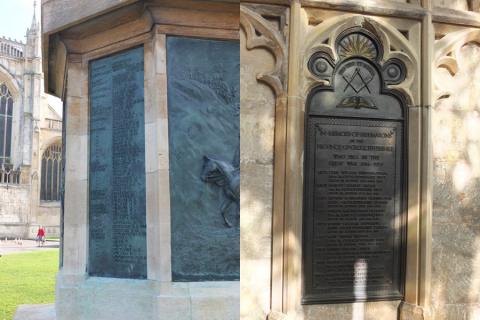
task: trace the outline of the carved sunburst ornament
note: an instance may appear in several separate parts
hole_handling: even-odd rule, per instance
[[[367,36],[362,33],[351,33],[346,36],[339,41],[337,45],[337,53],[341,59],[347,58],[353,56],[362,56],[371,59],[376,59],[379,53],[377,48],[373,41]]]

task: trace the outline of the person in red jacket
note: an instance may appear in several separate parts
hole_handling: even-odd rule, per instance
[[[45,242],[45,231],[43,227],[44,226],[40,226],[37,233],[37,237],[36,242],[37,240],[37,246],[43,246]]]

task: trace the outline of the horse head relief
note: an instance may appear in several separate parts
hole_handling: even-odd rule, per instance
[[[228,219],[226,215],[230,209],[232,205],[236,204],[239,205],[240,195],[240,172],[239,167],[233,165],[228,162],[204,156],[203,159],[204,162],[201,177],[202,181],[214,184],[219,187],[221,187],[226,198],[223,202],[220,210],[226,226],[230,228],[234,226],[232,224]]]

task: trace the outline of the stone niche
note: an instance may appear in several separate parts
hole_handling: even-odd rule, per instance
[[[313,53],[308,62],[309,71],[318,79],[325,79],[331,84],[314,87],[306,99],[305,138],[303,236],[304,290],[302,302],[306,304],[336,302],[346,302],[402,299],[404,294],[406,197],[405,178],[405,120],[407,116],[406,99],[400,92],[387,89],[387,84],[398,84],[405,80],[406,68],[404,63],[399,59],[386,60],[382,66],[383,46],[369,24],[345,29],[335,40],[335,48],[338,58],[336,62],[324,51],[319,50]]]
[[[291,2],[288,8],[265,1],[241,3],[241,84],[250,94],[242,96],[241,175],[242,179],[241,280],[241,316],[247,319],[367,319],[371,320],[424,319],[425,284],[428,280],[428,257],[421,254],[425,232],[421,223],[429,222],[425,202],[426,173],[421,169],[428,157],[421,147],[426,141],[420,126],[426,109],[421,103],[425,97],[421,89],[421,21],[394,17],[393,8],[414,11],[414,5],[396,3],[389,6],[392,12],[370,5],[356,5],[349,2]],[[259,130],[263,139],[254,139]]]
[[[126,1],[119,5],[106,1],[85,1],[79,9],[77,1],[50,1],[43,4],[43,47],[45,58],[45,88],[64,99],[66,133],[65,140],[65,193],[63,205],[61,265],[57,278],[56,309],[57,320],[157,319],[239,319],[240,238],[239,193],[240,132],[239,6],[235,3],[198,1]]]

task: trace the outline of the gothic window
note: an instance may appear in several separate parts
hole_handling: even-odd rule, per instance
[[[13,98],[10,92],[5,84],[1,84],[0,87],[0,164],[6,164],[10,163],[11,151],[12,125],[13,111]]]
[[[42,158],[41,167],[41,180],[40,197],[42,201],[60,201],[60,189],[62,174],[62,146],[59,142],[48,147],[43,154]]]

